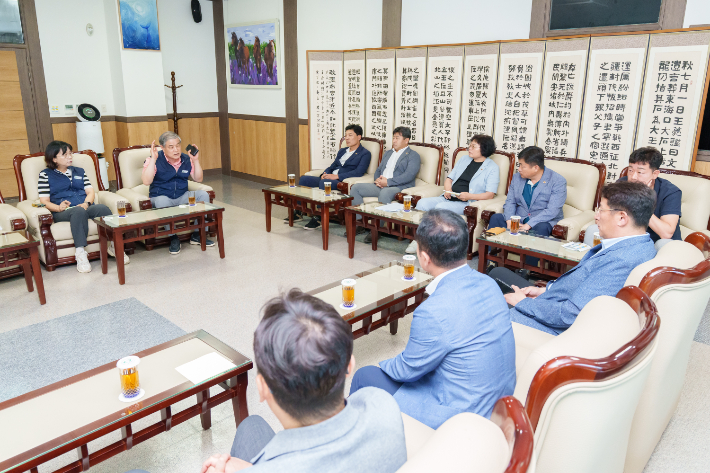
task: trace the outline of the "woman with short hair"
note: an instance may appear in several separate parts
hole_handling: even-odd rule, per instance
[[[38,189],[40,201],[52,214],[54,222],[69,222],[74,243],[78,272],[87,273],[91,271],[91,267],[86,250],[89,226],[87,221],[96,217],[107,216],[113,214],[107,206],[94,203],[96,194],[83,168],[72,166],[73,158],[73,149],[70,144],[60,141],[52,141],[47,147],[45,153],[45,162],[48,167],[39,174]],[[115,257],[113,242],[109,242],[108,254]],[[124,264],[129,264],[129,259],[124,253]]]

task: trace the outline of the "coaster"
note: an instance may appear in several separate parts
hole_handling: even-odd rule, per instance
[[[128,216],[126,215],[120,215],[117,217],[121,218],[125,218]]]
[[[196,206],[196,204],[189,204],[189,206]]]
[[[123,393],[119,394],[118,399],[122,402],[128,403],[132,403],[144,397],[145,393],[144,389],[140,388],[140,391],[138,395],[133,397],[129,398],[124,397]]]
[[[407,280],[404,276],[401,278],[403,281],[410,282],[416,281],[416,278],[408,279]]]
[[[346,307],[341,303],[339,307],[344,310],[352,310],[357,308],[357,306],[356,304],[350,307]]]

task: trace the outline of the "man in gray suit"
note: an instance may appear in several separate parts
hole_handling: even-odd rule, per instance
[[[421,166],[421,159],[418,153],[408,147],[411,136],[411,130],[407,127],[398,127],[393,130],[392,148],[385,153],[375,173],[375,183],[360,183],[352,186],[350,193],[354,198],[351,205],[362,205],[364,197],[377,197],[380,203],[388,204],[394,200],[394,196],[402,190],[414,186],[416,178]],[[369,244],[371,236],[370,231],[363,227],[357,227],[357,233],[368,233],[364,241]]]

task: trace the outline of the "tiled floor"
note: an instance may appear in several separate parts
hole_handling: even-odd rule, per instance
[[[218,200],[228,208],[224,213],[226,258],[221,260],[216,249],[208,249],[204,255],[197,246],[184,245],[181,255],[171,256],[164,246],[149,252],[139,247],[126,269],[126,285],[118,286],[115,263],[109,261],[109,273],[102,276],[98,262],[92,262],[93,272],[79,275],[74,266],[65,266],[51,273],[43,272],[48,304],[40,306],[35,293],[27,293],[23,278],[0,281],[0,331],[4,332],[133,296],[187,332],[204,329],[248,356],[252,356],[252,336],[259,319],[259,310],[265,301],[282,290],[294,287],[310,290],[346,276],[401,257],[402,253],[384,249],[374,252],[366,245],[358,242],[354,259],[348,259],[346,239],[331,235],[329,252],[322,251],[320,231],[308,232],[279,223],[287,215],[283,208],[274,207],[272,233],[265,232],[263,185],[235,178],[209,176],[205,182],[214,187]],[[710,386],[710,346],[694,342],[686,383],[678,410],[645,471],[651,473],[707,471],[710,455],[707,445],[710,440],[710,404],[706,401]],[[157,473],[194,473],[211,453],[229,451],[235,430],[231,405],[225,404],[213,410],[213,428],[204,432],[195,418],[94,467],[90,471],[119,473],[135,467]],[[410,317],[400,322],[398,335],[392,337],[387,330],[376,331],[354,343],[358,368],[398,354],[407,343]],[[252,370],[248,392],[249,412],[263,416],[274,428],[279,428],[277,421],[265,405],[259,403],[253,384],[254,370]],[[72,451],[40,468],[41,472],[51,471],[77,458]],[[91,451],[120,437],[117,432],[112,438],[90,444]],[[134,426],[134,431],[159,419],[156,415]],[[0,428],[0,438],[7,432]]]

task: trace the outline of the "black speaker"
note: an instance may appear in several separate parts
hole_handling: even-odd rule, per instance
[[[99,121],[101,115],[99,111],[95,106],[88,104],[82,104],[77,107],[77,114],[81,121]]]
[[[201,6],[199,0],[191,0],[191,4],[192,14],[193,18],[196,23],[200,23],[202,20]]]

